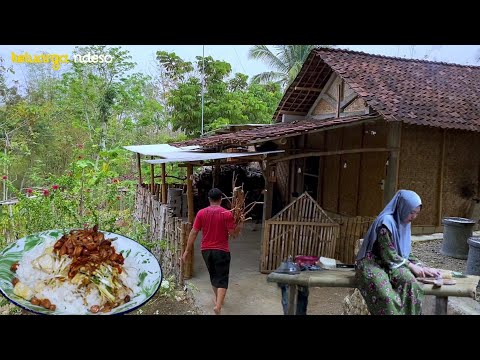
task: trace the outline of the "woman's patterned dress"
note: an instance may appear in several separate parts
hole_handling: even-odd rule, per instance
[[[357,263],[356,277],[359,285],[359,289],[366,302],[368,309],[372,315],[417,315],[421,314],[421,307],[424,296],[423,291],[419,284],[416,280],[414,275],[407,266],[408,262],[418,263],[418,260],[411,255],[407,261],[398,254],[391,240],[391,235],[389,229],[382,225],[377,231],[377,239],[374,244],[372,252],[368,252],[365,257]]]

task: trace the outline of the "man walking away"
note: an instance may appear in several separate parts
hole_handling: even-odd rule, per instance
[[[208,197],[210,206],[200,210],[197,215],[190,233],[185,251],[182,256],[182,260],[185,262],[196,238],[199,231],[202,230],[201,249],[202,255],[208,270],[212,286],[215,296],[215,304],[214,311],[216,315],[220,314],[228,287],[230,262],[229,239],[229,235],[236,237],[240,231],[241,225],[236,225],[232,213],[221,206],[222,196],[222,192],[216,188],[212,188],[208,193]]]

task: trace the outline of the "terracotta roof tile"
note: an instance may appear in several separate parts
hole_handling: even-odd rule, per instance
[[[214,148],[218,146],[242,146],[254,143],[267,141],[289,136],[293,136],[301,134],[308,131],[311,131],[333,126],[366,120],[371,120],[378,118],[378,114],[371,114],[369,115],[347,117],[325,120],[305,120],[274,124],[253,129],[238,131],[233,133],[209,136],[171,144],[175,146],[181,146],[198,145],[207,148]]]
[[[305,90],[295,90],[295,87],[323,88],[332,70],[339,74],[370,106],[381,114],[388,120],[397,120],[412,124],[427,125],[436,127],[480,131],[480,67],[382,56],[340,49],[314,49],[310,54],[296,79],[287,90],[273,118],[280,121],[281,111],[290,111],[307,112],[313,105],[315,100],[307,99]],[[316,79],[313,83],[310,79]]]

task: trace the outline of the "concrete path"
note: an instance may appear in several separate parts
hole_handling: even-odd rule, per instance
[[[261,225],[247,224],[239,237],[230,241],[231,261],[229,286],[222,311],[222,315],[270,315],[283,314],[280,299],[280,290],[275,284],[267,283],[265,274],[259,273],[259,266],[261,239]],[[200,240],[201,234],[199,234],[194,246],[194,276],[186,282],[191,284],[192,292],[196,304],[205,315],[213,314],[214,296],[207,270],[200,251]]]
[[[261,238],[261,225],[247,224],[238,239],[231,240],[230,245],[231,257],[230,280],[225,302],[222,311],[222,315],[283,315],[283,310],[281,304],[281,292],[277,285],[266,281],[267,275],[259,272]],[[204,315],[213,315],[214,297],[207,270],[200,252],[200,233],[195,243],[194,256],[194,276],[185,282],[190,285],[195,303]],[[341,314],[343,300],[352,290],[345,288],[310,288],[309,303],[307,313],[310,315]]]

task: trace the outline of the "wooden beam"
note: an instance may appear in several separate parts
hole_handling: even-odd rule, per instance
[[[166,204],[167,202],[167,193],[166,174],[166,164],[164,163],[162,164],[161,165],[161,172],[162,190],[162,195],[161,200],[162,198],[162,203]]]
[[[341,101],[341,109],[342,111],[349,105],[358,98],[358,96],[356,92],[354,92]]]
[[[321,152],[309,152],[287,156],[271,160],[269,163],[273,165],[281,161],[283,161],[300,158],[318,156],[316,157],[323,156],[327,156],[347,154],[363,153],[378,152],[398,152],[401,150],[398,148],[367,148],[363,149],[358,149],[344,150]]]
[[[346,123],[335,125],[325,127],[312,130],[305,130],[304,133],[312,134],[318,132],[327,131],[340,128],[352,126],[357,126],[364,123],[373,123],[378,120],[383,119],[382,116],[376,116],[371,118],[363,120],[359,120],[354,122]],[[300,133],[292,133],[290,134],[282,135],[269,138],[265,138],[254,140],[249,142],[248,145],[254,145],[252,144],[262,143],[275,140],[279,138],[286,138],[299,136],[304,134]]]
[[[297,86],[293,88],[295,89],[293,90],[303,91],[318,92],[322,92],[322,89],[310,87],[305,87]]]
[[[384,183],[383,202],[384,207],[392,199],[397,189],[398,183],[399,161],[399,151],[390,151],[388,162],[386,178]],[[387,147],[392,148],[400,149],[401,134],[402,122],[393,122],[389,124],[387,140]]]
[[[441,160],[439,176],[438,200],[438,209],[437,226],[441,226],[442,224],[443,200],[443,193],[444,171],[445,163],[446,141],[446,129],[443,129],[442,145],[441,154]]]
[[[299,75],[294,82],[296,81],[297,84],[300,84],[302,82],[303,78],[309,71],[313,61],[306,61],[303,66],[303,67],[307,67],[303,70],[305,71],[300,71]],[[287,101],[289,100],[293,93],[293,91],[287,91],[290,89],[287,89],[287,90],[279,105],[280,107],[278,114],[281,114],[281,112],[285,106]],[[322,70],[326,68],[327,64],[324,64]],[[319,62],[318,63],[317,61],[315,66],[318,66]]]
[[[141,167],[141,162],[140,155],[141,157],[140,153],[137,153],[137,167],[139,175],[139,183],[141,186],[142,182]]]
[[[310,222],[300,221],[274,220],[267,220],[266,222],[267,224],[284,225],[294,225],[305,226],[326,227],[339,226],[339,224],[337,223],[328,223]]]
[[[283,110],[279,111],[280,114],[291,115],[306,115],[307,113],[308,112],[298,111],[292,111]]]
[[[306,115],[310,116],[313,114],[312,113],[318,104],[321,99],[323,94],[326,94],[327,90],[328,90],[335,79],[336,79],[337,75],[334,71],[330,76],[330,77],[327,81],[320,94],[317,98],[312,106],[308,112],[308,114]]]
[[[248,163],[256,161],[262,161],[265,157],[265,156],[269,154],[264,154],[260,155],[256,155],[233,158],[229,158],[231,159],[230,161],[226,161],[216,160],[208,162],[200,161],[195,161],[182,163],[178,163],[177,167],[187,167],[189,163],[190,164],[194,166],[215,166],[215,161],[219,161],[220,166],[225,165],[230,165]]]
[[[337,94],[336,111],[336,118],[338,118],[340,117],[341,109],[341,105],[342,87],[342,82],[340,82],[337,86]]]

